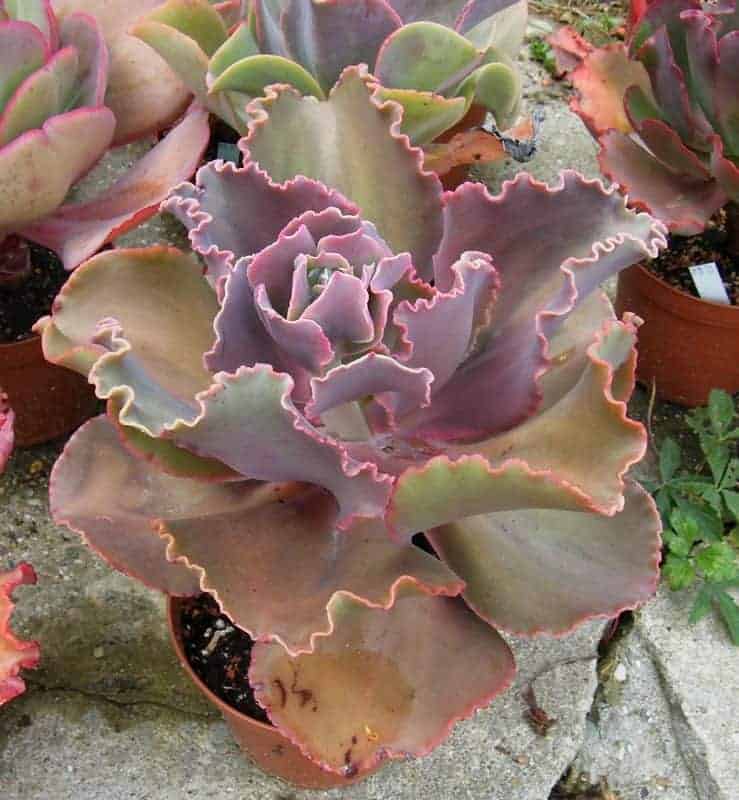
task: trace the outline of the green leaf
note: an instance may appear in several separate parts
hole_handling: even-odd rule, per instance
[[[676,441],[671,437],[667,437],[663,443],[659,453],[659,469],[662,480],[665,483],[671,480],[680,465],[682,457],[680,448]]]
[[[721,518],[723,514],[723,507],[721,499],[721,496],[715,487],[711,486],[703,490],[702,497],[715,513],[718,518]]]
[[[693,502],[684,498],[679,495],[675,495],[675,497],[679,510],[690,517],[697,523],[701,533],[700,538],[706,541],[718,541],[722,538],[724,531],[724,525],[721,519],[709,506],[700,506]]]
[[[734,403],[732,397],[726,391],[719,389],[713,389],[709,394],[708,412],[711,425],[716,435],[720,437],[729,430],[735,415]]]
[[[692,548],[691,544],[671,530],[666,529],[663,534],[663,539],[669,550],[669,551],[677,556],[685,558],[689,555]]]
[[[739,484],[739,458],[731,458],[724,474],[724,476],[719,487],[721,489],[731,489]]]
[[[734,645],[739,646],[739,607],[732,597],[727,592],[719,592],[716,597],[718,604],[719,613],[727,628],[732,641]]]
[[[217,10],[205,0],[168,0],[164,4],[159,6],[147,16],[145,20],[163,24],[177,30],[194,41],[207,56],[213,55],[229,36],[224,22]]]
[[[221,46],[213,55],[209,63],[209,72],[214,78],[219,76],[231,65],[245,58],[259,53],[259,48],[247,24],[243,22]]]
[[[375,96],[383,100],[392,100],[403,106],[403,114],[401,132],[409,137],[413,145],[420,146],[430,143],[442,133],[452,127],[463,119],[470,105],[464,97],[447,98],[433,93],[402,89],[390,89],[379,87]]]
[[[699,591],[696,596],[689,615],[689,624],[695,624],[703,618],[710,611],[714,595],[712,589],[704,584]]]
[[[670,524],[680,538],[690,547],[696,541],[701,538],[701,530],[699,522],[694,516],[680,509],[675,509],[670,515]]]
[[[665,560],[662,571],[665,578],[671,590],[675,591],[689,587],[694,581],[696,576],[695,571],[690,561],[672,554],[668,554]]]
[[[725,488],[721,494],[721,496],[726,504],[726,508],[728,508],[731,515],[739,523],[739,492],[735,492]]]
[[[732,547],[726,542],[716,542],[698,552],[695,557],[695,564],[702,572],[707,580],[714,582],[732,581],[737,575],[737,566],[736,555]]]
[[[730,460],[730,450],[728,445],[711,442],[702,442],[703,449],[716,485],[720,485],[723,479]]]

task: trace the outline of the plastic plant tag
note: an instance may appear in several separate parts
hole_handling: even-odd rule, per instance
[[[726,304],[731,304],[719,272],[715,262],[709,262],[703,264],[691,266],[689,269],[697,291],[701,299]]]

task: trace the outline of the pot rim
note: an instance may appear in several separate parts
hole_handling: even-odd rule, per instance
[[[674,287],[646,267],[643,262],[639,262],[618,275],[620,281],[626,273],[637,274],[647,282],[642,284],[644,293],[656,304],[670,313],[696,324],[702,324],[720,328],[739,328],[739,305],[725,304],[696,297]]]
[[[181,625],[175,616],[179,611],[180,606],[185,598],[168,594],[167,601],[167,620],[170,637],[178,659],[190,678],[207,698],[211,702],[222,712],[242,718],[258,728],[274,733],[279,733],[276,727],[262,722],[236,709],[216,695],[195,672],[185,654],[181,636]]]

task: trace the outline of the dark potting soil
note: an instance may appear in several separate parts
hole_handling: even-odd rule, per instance
[[[181,615],[182,635],[185,654],[189,663],[195,672],[214,694],[233,708],[263,723],[271,724],[263,709],[257,704],[248,681],[248,673],[252,648],[254,643],[250,636],[235,626],[228,617],[220,612],[217,604],[209,594],[203,594],[183,601]]]
[[[51,250],[29,243],[32,267],[30,276],[17,288],[0,289],[0,343],[9,343],[23,340],[31,335],[31,327],[41,317],[50,312],[52,302],[69,276],[58,257]]]
[[[699,297],[688,267],[715,261],[721,276],[729,298],[733,305],[739,305],[739,259],[729,255],[724,246],[726,238],[724,212],[719,212],[710,222],[704,233],[691,237],[669,236],[669,247],[656,258],[646,263],[647,268],[672,286],[695,297]]]

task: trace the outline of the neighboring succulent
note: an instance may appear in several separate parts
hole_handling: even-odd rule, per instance
[[[492,112],[499,128],[506,129],[516,116],[520,97],[520,80],[512,64],[521,43],[526,21],[525,0],[471,0],[467,4],[392,0],[254,0],[249,6],[249,18],[238,25],[229,36],[227,26],[215,8],[205,0],[168,0],[132,28],[132,33],[153,47],[173,68],[199,100],[241,133],[246,133],[249,99],[261,96],[270,84],[290,84],[302,93],[323,101],[345,67],[365,62],[380,82],[379,98],[396,100],[405,110],[402,129],[416,145],[428,144],[463,119],[473,104]],[[454,30],[433,20],[450,18],[450,7],[460,7]]]
[[[600,143],[600,162],[603,173],[619,184],[634,206],[647,209],[664,221],[675,234],[689,235],[701,232],[712,215],[725,206],[729,224],[731,248],[739,255],[739,118],[737,86],[739,71],[739,14],[732,0],[703,4],[695,0],[634,1],[626,45],[614,44],[590,52],[570,76],[580,95],[573,105]]]
[[[399,133],[401,110],[394,104],[377,105],[369,78],[349,67],[317,117],[314,102],[287,87],[273,88],[243,147],[245,167],[217,161],[199,169],[195,185],[183,184],[165,205],[189,227],[191,243],[207,268],[180,251],[163,247],[105,252],[79,267],[39,326],[47,359],[86,374],[109,410],[76,432],[52,471],[51,512],[115,567],[173,596],[210,592],[233,621],[255,638],[249,683],[275,726],[323,768],[349,776],[364,772],[381,759],[428,753],[454,724],[506,688],[515,672],[512,654],[496,629],[524,634],[563,634],[591,616],[610,617],[647,599],[655,588],[660,549],[659,516],[649,495],[624,474],[645,453],[646,431],[625,415],[634,380],[636,321],[630,315],[619,323],[598,287],[605,278],[665,246],[664,227],[646,214],[629,211],[620,195],[569,171],[553,189],[521,174],[494,198],[478,183],[443,194],[437,177],[420,169],[422,154]],[[413,543],[423,531],[438,560]]]
[[[26,246],[14,233],[48,246],[60,253],[69,269],[96,251],[106,241],[154,212],[171,187],[193,173],[208,139],[206,113],[196,110],[115,185],[91,203],[61,207],[71,186],[101,158],[113,140],[116,118],[104,102],[108,78],[108,50],[96,19],[81,13],[69,14],[59,23],[47,0],[6,0],[0,8],[0,186],[0,279],[3,284],[17,282],[29,271]]]
[[[31,565],[23,563],[13,570],[0,574],[0,706],[22,693],[25,689],[25,685],[19,674],[20,668],[36,668],[40,655],[38,643],[17,640],[8,627],[13,607],[11,596],[13,590],[19,585],[37,581]],[[7,399],[0,389],[0,472],[3,471],[13,445],[13,412],[7,405]]]

